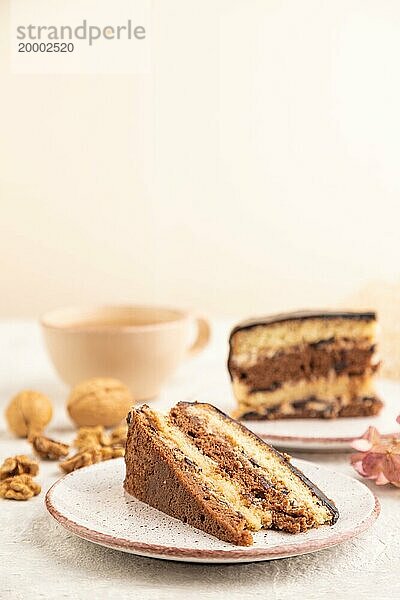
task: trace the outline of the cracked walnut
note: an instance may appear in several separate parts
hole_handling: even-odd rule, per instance
[[[35,452],[41,459],[54,460],[67,456],[69,452],[69,445],[52,439],[41,435],[37,436],[34,436],[29,439]]]
[[[27,500],[39,494],[41,490],[41,486],[33,480],[32,476],[26,474],[22,474],[6,478],[0,482],[0,497],[5,499],[20,500]]]
[[[87,449],[106,447],[111,445],[111,440],[109,436],[105,431],[103,426],[100,425],[95,427],[81,427],[78,431],[77,436],[74,441],[73,444],[79,451],[83,451]]]
[[[25,455],[17,455],[15,456],[6,458],[0,468],[0,481],[8,478],[25,474],[33,476],[37,475],[39,468],[37,461],[33,460],[29,457]]]
[[[60,463],[60,467],[64,472],[68,473],[83,467],[91,465],[100,462],[124,456],[125,452],[124,448],[118,447],[99,447],[95,448],[91,447],[79,452],[68,459]]]

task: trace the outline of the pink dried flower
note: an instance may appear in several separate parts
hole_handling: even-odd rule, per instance
[[[358,452],[351,456],[351,463],[357,472],[364,477],[370,479],[375,480],[376,485],[383,485],[390,483],[397,487],[400,487],[400,439],[394,438],[382,438],[375,427],[369,427],[362,437],[353,441],[352,445]],[[400,424],[400,414],[396,421]]]

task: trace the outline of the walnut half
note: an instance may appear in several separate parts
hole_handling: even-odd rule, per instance
[[[109,435],[105,431],[103,426],[100,425],[95,427],[83,427],[79,428],[78,432],[73,444],[79,451],[83,451],[89,449],[104,447],[111,445],[111,440]]]
[[[39,494],[41,490],[41,486],[35,482],[31,476],[27,474],[24,474],[4,479],[0,483],[0,497],[7,499],[20,500],[27,500]]]
[[[39,468],[38,463],[34,460],[25,455],[18,455],[6,458],[0,468],[0,481],[8,478],[25,474],[33,476],[37,475]]]
[[[29,439],[35,452],[41,459],[54,460],[67,456],[69,452],[69,445],[46,437],[41,435],[30,437]]]
[[[125,452],[124,448],[118,447],[107,447],[88,448],[74,455],[70,458],[60,463],[60,467],[64,472],[69,473],[80,468],[94,464],[99,462],[124,456]]]
[[[121,446],[125,447],[127,439],[128,428],[126,424],[124,424],[114,428],[111,432],[111,445],[116,446]]]

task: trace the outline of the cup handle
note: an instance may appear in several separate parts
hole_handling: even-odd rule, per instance
[[[209,322],[205,318],[199,317],[195,318],[197,325],[197,337],[192,346],[187,351],[188,356],[193,356],[197,354],[208,344],[211,334],[211,328]]]

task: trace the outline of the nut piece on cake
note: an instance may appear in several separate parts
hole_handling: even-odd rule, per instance
[[[129,426],[125,457],[126,467],[125,490],[140,500],[162,511],[222,540],[244,546],[253,544],[252,531],[271,528],[297,533],[326,524],[334,524],[339,516],[334,504],[299,470],[290,463],[285,456],[274,449],[237,422],[231,419],[209,404],[180,402],[165,416],[144,406],[131,411],[128,417]]]
[[[374,376],[379,366],[376,351],[376,314],[369,312],[302,311],[249,320],[239,324],[231,331],[228,367],[238,407],[235,416],[242,419],[308,418],[312,417],[325,418],[366,416],[378,414],[383,402],[377,397],[374,385]]]

